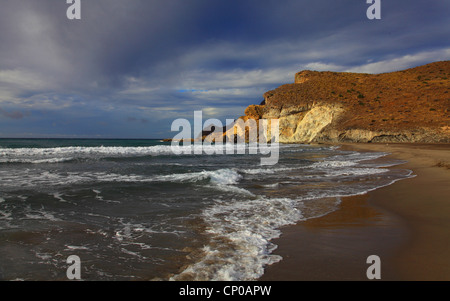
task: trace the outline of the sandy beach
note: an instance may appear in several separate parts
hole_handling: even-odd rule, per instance
[[[413,281],[450,280],[450,144],[343,144],[341,148],[362,151],[380,151],[389,153],[391,158],[408,161],[393,168],[411,169],[415,177],[403,180],[360,196],[349,197],[342,200],[340,209],[320,218],[308,220],[283,229],[283,236],[273,242],[279,246],[274,253],[283,256],[283,261],[266,268],[266,274],[259,280],[268,281],[292,281],[327,280],[335,281],[348,280],[368,280],[366,272],[370,264],[365,263],[369,255],[378,255],[381,260],[381,280],[398,281]]]

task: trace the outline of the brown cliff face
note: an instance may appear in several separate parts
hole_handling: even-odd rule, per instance
[[[362,142],[450,142],[450,61],[443,61],[401,71],[381,74],[370,74],[335,72],[302,71],[295,75],[295,83],[281,86],[264,94],[264,105],[250,105],[245,112],[247,118],[257,119],[264,118],[276,118],[280,120],[280,142],[292,143],[331,142],[347,141]]]

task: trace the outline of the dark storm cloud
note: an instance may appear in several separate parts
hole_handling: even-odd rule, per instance
[[[4,110],[0,108],[0,115],[8,118],[15,119],[21,119],[25,116],[24,115],[23,113],[18,111],[10,112]]]
[[[219,118],[240,116],[247,105],[260,102],[263,93],[283,83],[292,82],[295,72],[306,69],[344,71],[385,72],[450,58],[449,1],[432,0],[428,1],[382,1],[382,20],[370,21],[366,18],[367,5],[365,0],[277,1],[232,0],[228,1],[208,0],[169,0],[163,1],[135,0],[81,0],[82,8],[81,20],[69,21],[66,17],[67,3],[63,0],[0,0],[0,107],[8,108],[8,112],[36,111],[33,125],[23,122],[23,128],[36,127],[43,133],[51,122],[37,117],[44,112],[56,120],[58,115],[73,119],[72,128],[63,128],[71,134],[84,134],[72,131],[78,119],[91,124],[88,134],[113,135],[120,127],[120,136],[136,132],[136,124],[170,128],[170,120],[192,114],[193,110],[203,109],[210,115]],[[116,124],[118,128],[105,128],[98,124]],[[130,122],[126,116],[150,122]],[[149,135],[149,128],[142,127],[142,135]]]
[[[18,69],[22,68],[38,72],[54,79],[59,83],[75,87],[79,84],[101,84],[116,83],[124,74],[139,72],[172,55],[177,48],[173,41],[182,44],[182,35],[178,33],[184,18],[182,13],[186,5],[181,1],[177,2],[176,9],[167,3],[171,1],[161,1],[157,3],[149,1],[82,1],[82,21],[67,21],[65,12],[68,6],[64,1],[45,0],[35,1],[7,1],[2,6],[0,22],[2,30],[0,38],[1,46],[0,66],[5,69]]]

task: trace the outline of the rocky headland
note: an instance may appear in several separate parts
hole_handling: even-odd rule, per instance
[[[361,142],[395,142],[450,143],[450,61],[441,61],[401,71],[379,74],[365,74],[361,73],[302,71],[296,74],[294,83],[283,85],[264,94],[264,101],[258,105],[250,105],[245,111],[245,115],[239,118],[244,120],[279,119],[280,143]],[[210,134],[209,139],[218,137]]]

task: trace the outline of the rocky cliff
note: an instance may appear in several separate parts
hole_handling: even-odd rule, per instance
[[[279,119],[280,136],[278,140],[282,143],[341,142],[412,142],[435,143],[450,143],[450,61],[443,61],[401,71],[381,74],[368,74],[356,73],[303,71],[295,74],[295,83],[283,85],[264,94],[264,101],[259,105],[250,105],[241,119]]]

